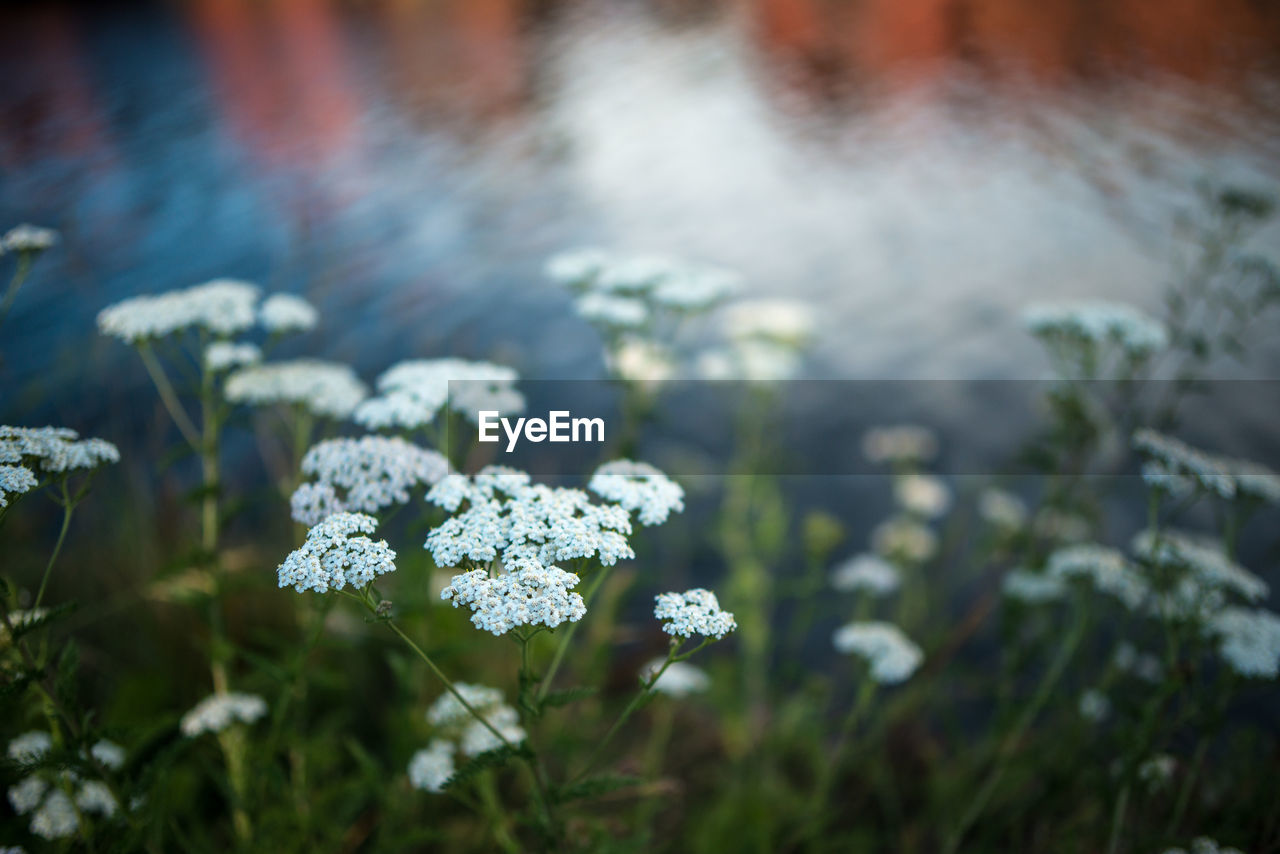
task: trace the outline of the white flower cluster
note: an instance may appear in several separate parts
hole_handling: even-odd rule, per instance
[[[256,322],[255,309],[259,295],[259,288],[247,282],[225,279],[219,279],[196,286],[155,295],[133,297],[103,309],[97,319],[99,330],[104,334],[132,343],[171,334],[193,327],[200,327],[218,336],[229,336],[251,328]]]
[[[0,255],[10,252],[29,253],[42,252],[49,249],[58,242],[58,233],[51,229],[39,227],[28,224],[21,224],[12,228],[0,238]]]
[[[1027,506],[1018,496],[1006,491],[994,488],[989,488],[982,491],[978,500],[978,512],[981,518],[994,527],[1006,531],[1017,531],[1027,522]]]
[[[228,401],[255,406],[278,404],[301,405],[314,415],[336,419],[344,419],[350,416],[367,394],[367,389],[349,366],[339,363],[310,359],[263,363],[242,368],[228,377],[224,391]]]
[[[109,818],[120,809],[108,786],[99,780],[83,780],[76,772],[68,770],[53,771],[45,769],[29,775],[7,790],[8,799],[15,812],[20,815],[32,814],[30,832],[47,840],[69,837],[78,831],[82,814],[93,814]],[[8,752],[10,759],[23,764],[35,763],[45,757],[52,748],[52,740],[48,733],[36,731],[23,734],[9,743]],[[92,745],[91,756],[106,768],[117,769],[123,765],[125,751],[118,745],[104,739]]]
[[[1144,478],[1154,487],[1158,487],[1175,494],[1183,493],[1189,490],[1189,481],[1224,498],[1234,498],[1237,486],[1236,479],[1219,458],[1198,450],[1175,438],[1145,428],[1134,432],[1133,447],[1153,465],[1144,468]]]
[[[911,464],[931,461],[938,454],[939,446],[937,435],[926,427],[905,424],[874,428],[866,432],[862,439],[862,450],[865,457],[871,462],[879,464]]]
[[[292,586],[298,592],[309,590],[322,593],[349,585],[360,589],[380,575],[394,571],[396,554],[384,541],[374,541],[368,537],[376,528],[376,520],[367,515],[355,513],[337,513],[324,519],[310,529],[303,545],[291,553],[278,568],[278,586],[283,587]]]
[[[1030,605],[1042,604],[1059,600],[1065,595],[1066,587],[1060,578],[1044,573],[1039,573],[1021,568],[1014,568],[1006,574],[1002,582],[1002,594],[1011,599]]]
[[[502,745],[502,741],[464,707],[452,693],[445,693],[429,708],[426,717],[438,734],[425,750],[419,751],[412,757],[409,768],[410,783],[416,788],[439,793],[455,770],[454,753],[460,752],[467,757],[473,757]],[[470,706],[510,744],[518,744],[526,739],[526,734],[519,724],[516,710],[507,705],[500,690],[486,686],[459,682],[453,686]]]
[[[316,327],[320,314],[308,301],[301,297],[292,294],[278,293],[270,296],[261,305],[259,311],[259,320],[263,328],[277,334],[306,331]]]
[[[604,293],[591,292],[583,295],[575,301],[575,310],[580,316],[592,323],[607,329],[620,330],[641,328],[649,321],[649,310],[645,302],[637,298]]]
[[[1082,693],[1078,701],[1078,710],[1081,716],[1092,723],[1101,723],[1111,715],[1111,702],[1107,696],[1097,689],[1089,689]]]
[[[839,653],[857,655],[867,661],[873,680],[883,684],[895,684],[903,682],[916,672],[923,660],[923,654],[919,647],[896,626],[890,623],[875,621],[862,621],[846,624],[838,629],[833,636],[833,645]]]
[[[1168,344],[1168,334],[1163,324],[1138,310],[1125,304],[1102,301],[1088,301],[1079,303],[1038,305],[1026,310],[1024,320],[1029,331],[1036,336],[1048,339],[1067,339],[1094,345],[1114,343],[1133,356],[1146,356],[1164,349]]]
[[[636,337],[626,337],[614,344],[605,354],[606,367],[613,376],[628,382],[644,384],[657,384],[671,378],[677,370],[677,362],[674,356],[666,347],[648,338]]]
[[[1162,854],[1243,854],[1242,850],[1228,846],[1222,846],[1210,837],[1198,837],[1191,842],[1190,850],[1182,848],[1168,848]]]
[[[894,493],[897,503],[904,509],[914,515],[930,519],[935,519],[945,514],[950,507],[951,501],[951,492],[942,480],[933,476],[913,473],[896,478],[894,482]]]
[[[1240,675],[1256,678],[1277,678],[1280,674],[1280,616],[1265,610],[1226,606],[1209,620],[1208,631],[1219,640],[1219,652],[1229,667]]]
[[[1068,546],[1057,550],[1050,555],[1047,568],[1048,576],[1064,582],[1079,578],[1087,579],[1098,591],[1116,598],[1129,610],[1137,610],[1146,601],[1150,588],[1135,566],[1119,552],[1100,545],[1085,544]]]
[[[37,486],[38,480],[33,472],[24,466],[6,465],[0,465],[0,508],[8,507],[8,496],[22,494]]]
[[[0,426],[0,464],[20,464],[32,470],[55,473],[65,473],[78,470],[90,470],[106,463],[119,462],[119,450],[112,443],[96,438],[79,440],[76,431],[67,428],[51,427],[35,428]],[[24,482],[28,479],[20,473],[13,473],[14,483]]]
[[[672,512],[682,512],[684,508],[684,492],[682,488],[655,467],[646,463],[627,460],[616,460],[604,464],[597,469],[588,485],[588,489],[631,512],[637,513],[639,521],[646,526],[664,523]]]
[[[703,588],[694,588],[682,593],[670,592],[657,595],[654,616],[660,620],[665,620],[662,630],[671,635],[689,638],[696,634],[708,638],[722,638],[737,627],[733,613],[722,610],[714,593]]]
[[[901,582],[898,569],[883,558],[872,553],[862,553],[854,556],[837,565],[831,572],[831,584],[834,589],[841,592],[865,591],[874,596],[881,596],[891,594],[899,588]]]
[[[1226,591],[1254,604],[1268,597],[1269,588],[1266,582],[1227,557],[1220,543],[1199,539],[1187,533],[1174,530],[1160,531],[1158,535],[1145,529],[1134,537],[1133,551],[1136,556],[1155,565],[1189,572],[1194,581],[1202,588]]]
[[[1137,778],[1152,789],[1158,789],[1167,785],[1172,778],[1177,766],[1176,760],[1168,754],[1157,754],[1146,759],[1137,768]]]
[[[676,312],[704,311],[741,289],[741,278],[736,273],[720,268],[687,262],[663,256],[615,254],[596,249],[578,249],[557,254],[548,260],[545,271],[549,278],[561,285],[585,293],[579,302],[580,313],[584,301],[593,296],[612,296],[643,297],[656,306]],[[636,303],[647,313],[646,303],[636,298]]]
[[[260,348],[252,343],[240,343],[222,340],[213,342],[206,347],[203,358],[205,369],[212,373],[220,373],[236,367],[255,364],[261,361],[262,355]]]
[[[377,382],[378,395],[363,402],[355,411],[352,419],[370,429],[414,429],[429,425],[446,404],[476,424],[479,410],[496,410],[505,415],[524,411],[525,399],[514,387],[519,374],[511,368],[491,363],[447,358],[430,360],[411,360],[396,364],[381,375]],[[454,383],[452,401],[450,395],[450,382]]]
[[[267,713],[267,705],[264,699],[256,695],[236,692],[211,694],[182,716],[179,728],[185,737],[193,738],[203,734],[220,732],[237,722],[252,724]]]
[[[705,691],[710,685],[710,678],[705,671],[686,662],[677,661],[669,664],[653,685],[653,690],[675,698],[682,698],[691,694]],[[647,681],[664,666],[665,660],[660,658],[651,661],[640,670],[640,678]]]
[[[375,513],[395,503],[404,504],[410,500],[410,490],[422,484],[433,485],[448,473],[449,465],[446,458],[435,451],[421,448],[399,437],[365,436],[357,439],[343,438],[322,441],[309,449],[301,462],[301,471],[318,481],[301,485],[290,500],[294,520],[310,526],[337,512]],[[340,497],[337,487],[345,491]]]
[[[1130,643],[1121,641],[1117,646],[1112,658],[1112,662],[1116,668],[1122,672],[1130,674],[1146,682],[1154,684],[1162,680],[1164,673],[1164,668],[1159,659],[1150,653],[1143,653]]]
[[[586,614],[583,596],[571,591],[580,581],[579,576],[554,566],[525,568],[514,572],[500,571],[492,578],[487,569],[478,569],[453,577],[450,585],[442,591],[441,598],[452,601],[454,607],[469,606],[473,612],[472,621],[477,628],[501,635],[520,625],[543,625],[551,629],[566,621],[575,622]]]
[[[900,516],[882,522],[872,531],[872,544],[874,549],[882,555],[895,561],[911,564],[923,563],[929,560],[937,553],[938,547],[937,537],[929,527],[908,516]]]
[[[812,309],[806,304],[792,300],[772,299],[760,299],[739,302],[727,307],[723,315],[723,324],[727,336],[734,341],[754,340],[797,349],[805,345],[814,333],[815,319]]]
[[[439,567],[455,566],[466,560],[485,563],[499,559],[507,571],[547,567],[564,560],[595,557],[606,566],[635,556],[626,539],[632,529],[629,514],[621,506],[593,504],[585,491],[530,484],[528,475],[499,467],[488,467],[473,477],[449,474],[428,491],[427,501],[456,514],[429,533],[426,544]]]

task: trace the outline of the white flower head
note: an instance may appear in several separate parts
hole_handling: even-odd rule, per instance
[[[73,835],[79,827],[79,820],[74,803],[61,789],[53,789],[44,799],[32,818],[30,829],[33,834],[49,840],[64,838]]]
[[[1159,659],[1150,653],[1142,653],[1132,643],[1122,642],[1117,646],[1112,658],[1112,662],[1117,669],[1123,672],[1131,674],[1144,681],[1153,684],[1159,683],[1162,679],[1164,674],[1164,668]]]
[[[741,290],[743,277],[734,272],[709,266],[689,265],[673,271],[654,287],[651,298],[656,303],[674,311],[690,313],[704,311],[718,304]]]
[[[478,569],[453,577],[451,584],[442,591],[441,598],[452,602],[455,607],[468,606],[472,611],[472,622],[478,628],[500,636],[520,625],[542,625],[553,628],[564,622],[577,622],[586,612],[583,598],[572,590],[579,582],[579,576],[554,566],[524,568],[510,573],[502,571],[492,578],[487,569]]]
[[[705,350],[699,355],[695,367],[697,374],[704,379],[716,381],[738,380],[765,383],[778,383],[792,378],[800,372],[802,361],[799,351],[794,347],[763,339],[740,339],[731,341],[727,346]]]
[[[1087,301],[1078,303],[1037,305],[1027,310],[1024,315],[1025,324],[1032,334],[1050,341],[1068,340],[1094,345],[1115,344],[1133,356],[1146,356],[1164,349],[1168,344],[1168,332],[1160,322],[1128,305],[1103,301]]]
[[[219,279],[189,288],[127,299],[103,309],[98,315],[97,322],[101,333],[132,343],[165,336],[191,328],[200,327],[220,337],[228,337],[251,328],[257,320],[255,310],[260,290],[250,283],[226,279]]]
[[[931,461],[938,454],[939,446],[936,434],[926,427],[908,424],[872,428],[866,432],[862,439],[862,453],[870,462],[880,464],[918,463]]]
[[[17,784],[8,789],[7,794],[9,801],[15,812],[21,815],[32,812],[40,806],[49,787],[49,783],[37,775],[29,775]]]
[[[256,406],[287,404],[302,406],[314,415],[336,419],[348,419],[367,394],[367,389],[349,366],[340,363],[311,359],[298,359],[285,361],[263,363],[242,368],[228,377],[224,392],[230,402]]]
[[[1047,572],[1048,576],[1065,582],[1074,579],[1085,579],[1097,590],[1115,598],[1131,611],[1139,608],[1147,598],[1150,592],[1149,586],[1136,567],[1117,551],[1099,545],[1086,544],[1063,547],[1053,552],[1048,561]]]
[[[886,560],[878,555],[870,553],[860,553],[842,562],[833,569],[830,577],[831,585],[836,591],[844,592],[865,591],[874,596],[883,596],[893,593],[899,588],[901,581],[898,569]]]
[[[49,753],[52,748],[52,738],[48,732],[40,731],[29,731],[18,736],[10,741],[7,750],[8,757],[13,761],[24,764],[29,764],[39,760]]]
[[[8,496],[23,494],[37,486],[38,480],[33,472],[25,466],[11,465],[0,465],[0,509],[8,506]]]
[[[1111,703],[1107,696],[1097,689],[1089,689],[1080,696],[1077,706],[1080,715],[1092,723],[1100,723],[1110,716],[1111,710]]]
[[[347,586],[362,588],[380,575],[394,571],[396,554],[384,541],[374,541],[368,537],[376,528],[376,520],[367,515],[355,513],[337,513],[324,519],[310,529],[303,545],[291,553],[278,568],[278,583],[280,587],[291,586],[300,593],[310,589],[322,594],[331,589],[339,590]]]
[[[473,423],[478,422],[478,412],[483,409],[496,410],[505,415],[524,411],[524,398],[514,387],[519,374],[509,367],[489,363],[447,358],[430,360],[411,360],[398,363],[382,374],[377,381],[378,395],[364,402],[352,415],[355,421],[370,429],[404,428],[415,429],[430,424],[446,405],[461,413]]]
[[[318,482],[301,485],[291,500],[295,520],[312,526],[336,511],[375,513],[394,504],[406,504],[410,499],[410,490],[420,485],[433,485],[448,473],[449,461],[436,451],[421,448],[399,437],[365,436],[357,439],[343,438],[322,441],[308,449],[301,463],[301,472],[316,478]],[[344,492],[340,498],[334,487],[340,487]]]
[[[683,266],[681,262],[671,257],[653,254],[614,255],[599,271],[592,285],[597,292],[604,294],[645,294],[678,272]]]
[[[896,626],[890,623],[875,621],[860,621],[847,624],[838,629],[833,636],[833,645],[839,653],[856,655],[866,660],[870,668],[871,677],[881,684],[895,684],[903,682],[916,672],[923,661],[923,654],[919,647]]]
[[[1152,789],[1161,789],[1170,782],[1177,767],[1175,758],[1167,754],[1157,754],[1146,759],[1137,768],[1137,778]]]
[[[1162,530],[1157,534],[1147,529],[1134,536],[1133,551],[1136,556],[1157,566],[1182,570],[1190,573],[1195,582],[1203,588],[1228,592],[1253,604],[1263,600],[1269,595],[1269,586],[1260,578],[1228,558],[1221,544],[1176,530]]]
[[[1030,605],[1041,604],[1060,600],[1065,596],[1066,590],[1064,582],[1057,577],[1020,568],[1015,568],[1006,574],[1002,583],[1002,594],[1006,597]]]
[[[0,463],[20,463],[33,472],[37,469],[44,472],[61,473],[92,470],[104,464],[118,462],[120,457],[116,446],[104,440],[95,438],[79,440],[76,432],[67,428],[49,427],[33,428],[0,426]],[[26,478],[20,472],[11,476],[15,483],[26,482]]]
[[[278,293],[270,296],[262,303],[259,312],[259,320],[262,326],[270,332],[279,334],[306,331],[315,327],[319,318],[319,313],[306,299],[292,294]]]
[[[563,286],[579,290],[588,289],[611,259],[610,254],[598,248],[579,248],[558,253],[550,257],[545,265],[544,271],[548,278]]]
[[[102,765],[110,769],[117,770],[123,766],[126,755],[124,749],[117,744],[106,739],[101,739],[93,745],[90,751],[93,758]]]
[[[705,671],[686,662],[676,661],[669,664],[653,685],[653,690],[675,698],[682,698],[694,693],[701,693],[710,687],[710,678]],[[649,662],[640,670],[640,678],[646,681],[663,667],[665,659],[658,658]]]
[[[1221,845],[1213,839],[1208,837],[1198,837],[1191,842],[1189,854],[1244,854],[1239,849]],[[1179,848],[1169,848],[1162,854],[1188,854],[1187,849]]]
[[[1211,618],[1208,628],[1210,634],[1218,638],[1221,657],[1231,669],[1244,677],[1273,679],[1280,676],[1280,616],[1265,610],[1234,607],[1226,607]]]
[[[694,588],[683,593],[671,592],[656,595],[655,618],[665,621],[662,628],[667,634],[686,638],[698,635],[708,638],[720,639],[737,627],[733,613],[722,610],[714,593],[703,588]]]
[[[186,737],[193,738],[205,733],[218,733],[237,722],[252,724],[267,713],[267,704],[261,697],[251,694],[235,692],[211,694],[186,713],[180,721],[180,730]]]
[[[937,477],[919,474],[910,474],[895,479],[894,486],[895,499],[902,508],[915,515],[931,519],[937,518],[945,514],[950,507],[951,501],[951,493],[945,483]]]
[[[931,559],[937,553],[938,545],[937,537],[931,529],[911,517],[903,516],[890,519],[878,525],[872,532],[872,543],[875,551],[892,560],[913,564],[923,563]]]
[[[439,731],[441,737],[456,743],[457,747],[465,756],[472,757],[501,746],[502,742],[490,729],[474,717],[451,692],[439,698],[427,711],[427,721]],[[501,692],[487,686],[458,682],[454,686],[470,706],[509,743],[517,744],[525,740],[526,734],[518,724],[518,712],[505,703]]]
[[[261,361],[262,354],[260,348],[250,343],[238,343],[224,340],[213,342],[206,347],[203,358],[205,369],[213,373],[220,373],[234,368],[257,363]]]
[[[809,305],[798,301],[781,299],[760,299],[735,302],[724,309],[723,322],[726,335],[733,340],[760,340],[796,349],[803,347],[813,336],[816,323],[813,311]]]
[[[408,768],[408,774],[411,784],[414,788],[436,793],[443,791],[444,784],[455,774],[454,745],[445,739],[436,739],[431,742],[427,748],[416,752],[411,759]]]
[[[58,241],[58,234],[55,230],[26,224],[21,224],[12,228],[0,238],[0,254],[7,252],[32,253],[40,253],[53,247]]]
[[[978,501],[978,511],[981,518],[996,528],[1007,531],[1019,530],[1027,521],[1027,505],[1017,496],[1009,492],[994,488],[989,488],[982,491]]]
[[[664,523],[672,512],[682,512],[684,508],[684,492],[682,488],[655,467],[646,463],[627,460],[615,460],[601,465],[595,472],[588,485],[588,489],[631,512],[636,513],[640,522],[650,526]]]
[[[575,303],[575,309],[580,316],[592,323],[613,330],[634,329],[644,326],[649,321],[649,310],[645,302],[637,298],[597,292],[589,292],[579,297]]]
[[[1135,431],[1132,441],[1134,449],[1156,467],[1144,470],[1144,476],[1150,484],[1159,486],[1170,492],[1186,488],[1179,483],[1179,478],[1192,480],[1202,488],[1223,498],[1234,498],[1236,491],[1236,480],[1220,459],[1196,449],[1177,439],[1146,428]]]
[[[75,798],[76,805],[82,812],[96,813],[105,817],[110,817],[118,811],[118,804],[109,787],[101,781],[93,780],[80,783]]]

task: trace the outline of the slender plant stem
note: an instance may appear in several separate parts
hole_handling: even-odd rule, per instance
[[[821,833],[825,822],[825,806],[830,796],[842,758],[855,728],[864,715],[875,693],[876,683],[869,675],[865,675],[854,704],[844,719],[836,742],[829,755],[825,756],[810,804],[810,814],[803,827],[801,841],[810,839]]]
[[[1121,789],[1114,805],[1107,850],[1108,854],[1117,854],[1123,827],[1124,819],[1131,790],[1130,784],[1126,783]]]
[[[535,699],[539,703],[545,699],[557,674],[572,639],[581,621],[575,621],[570,624],[561,637],[547,671],[538,688]],[[586,589],[584,597],[584,605],[589,607],[610,568],[601,566]]]
[[[20,252],[18,264],[14,275],[11,280],[2,304],[0,304],[0,326],[5,321],[21,287],[29,272],[32,261],[30,252]]]
[[[199,453],[202,447],[201,437],[192,420],[183,407],[157,358],[148,343],[143,343],[138,346],[138,351],[166,409],[191,448]]]
[[[1166,835],[1172,835],[1178,828],[1189,804],[1190,799],[1199,770],[1205,759],[1210,743],[1208,738],[1203,738],[1197,746],[1178,794],[1175,806],[1166,828]]]
[[[61,482],[63,516],[60,530],[54,548],[46,565],[33,605],[33,610],[40,607],[43,600],[49,578],[53,567],[62,549],[76,504],[67,491],[67,483],[65,477]]]

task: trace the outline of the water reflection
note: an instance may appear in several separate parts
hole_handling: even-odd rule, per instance
[[[1032,343],[1016,332],[1017,309],[1034,299],[1071,292],[1152,302],[1164,273],[1171,207],[1187,199],[1190,180],[1207,173],[1261,181],[1277,178],[1274,62],[1280,15],[1247,0],[1166,4],[933,0],[577,3],[494,0],[327,2],[320,0],[199,0],[184,5],[130,8],[54,5],[7,11],[0,52],[6,88],[0,95],[0,224],[27,219],[63,229],[67,238],[22,294],[3,349],[4,381],[34,407],[62,382],[82,389],[81,406],[108,406],[102,387],[127,356],[94,340],[89,378],[79,379],[96,309],[125,295],[231,274],[310,294],[330,320],[306,348],[353,361],[367,376],[400,357],[447,353],[508,358],[534,376],[598,375],[597,342],[537,271],[546,253],[581,242],[674,252],[745,269],[755,291],[801,294],[823,304],[826,327],[815,373],[855,376],[989,376],[1038,374]]]

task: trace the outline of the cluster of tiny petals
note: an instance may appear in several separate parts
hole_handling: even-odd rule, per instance
[[[237,367],[254,364],[261,361],[262,354],[260,348],[250,343],[240,343],[229,341],[214,341],[206,347],[203,358],[205,369],[211,372],[218,373]]]
[[[367,394],[367,389],[348,365],[309,358],[286,361],[264,363],[243,367],[228,377],[224,392],[230,402],[256,406],[278,404],[291,404],[303,406],[314,415],[337,419],[348,418]]]
[[[103,309],[96,320],[102,333],[131,343],[161,337],[193,327],[200,327],[220,336],[229,336],[251,328],[255,323],[259,288],[243,281],[219,279],[189,288],[159,294],[130,298]]]
[[[673,697],[679,698],[704,691],[710,686],[710,678],[705,671],[686,662],[672,662],[662,671],[665,659],[653,659],[640,670],[640,677],[647,682],[656,672],[663,671],[653,686],[653,690]]]
[[[1148,354],[1164,349],[1168,343],[1168,333],[1163,324],[1128,305],[1103,301],[1088,301],[1077,303],[1032,306],[1025,314],[1024,319],[1029,330],[1037,336],[1064,336],[1084,340],[1094,344],[1114,342],[1133,354]]]
[[[1027,510],[1025,502],[1014,494],[1000,489],[990,488],[983,491],[979,497],[978,506],[979,515],[986,521],[997,528],[1008,530],[1018,530],[1027,520]]]
[[[310,529],[303,545],[291,553],[278,568],[278,583],[280,587],[291,586],[300,593],[310,589],[321,594],[331,589],[339,590],[347,586],[362,588],[380,575],[394,571],[396,554],[384,541],[374,541],[368,537],[376,528],[376,520],[367,515],[354,513],[338,513],[327,517]]]
[[[655,618],[666,621],[661,628],[668,634],[687,638],[698,635],[708,638],[720,639],[738,627],[733,614],[722,609],[714,593],[703,588],[694,588],[682,593],[674,592],[660,594],[656,597]]]
[[[655,467],[646,463],[627,460],[616,460],[604,464],[598,468],[588,484],[588,489],[631,512],[636,513],[640,523],[647,525],[658,525],[667,520],[671,512],[682,512],[684,508],[684,492],[682,488]]]
[[[30,468],[53,473],[63,473],[79,470],[90,470],[104,464],[119,462],[119,451],[112,443],[96,438],[79,440],[76,432],[67,428],[49,427],[35,428],[0,426],[0,463],[23,463]],[[16,482],[27,480],[18,472],[12,476]]]
[[[584,319],[607,328],[622,329],[632,329],[644,326],[649,319],[649,309],[645,302],[637,298],[597,292],[589,292],[578,298],[575,303],[575,310]]]
[[[444,358],[428,360],[409,360],[394,365],[380,376],[377,382],[378,395],[363,402],[352,415],[355,421],[370,429],[404,428],[414,429],[428,425],[447,404],[475,423],[480,409],[494,409],[506,415],[524,410],[524,398],[513,386],[520,376],[514,369],[493,363]],[[451,383],[453,383],[454,400],[450,400]]]
[[[873,680],[885,684],[895,684],[906,680],[918,669],[923,660],[923,654],[918,646],[905,635],[898,627],[890,623],[875,621],[861,621],[847,624],[839,628],[833,636],[833,644],[838,652],[857,655],[867,661]]]
[[[489,726],[479,720],[451,693],[443,695],[429,708],[426,717],[438,735],[426,750],[415,756],[410,771],[411,781],[416,787],[439,792],[453,772],[453,752],[460,752],[468,758],[502,746],[503,741],[518,745],[527,735],[519,725],[519,716],[515,709],[506,704],[500,690],[488,686],[459,682],[453,686],[468,704]],[[502,739],[495,736],[490,727],[497,730]]]
[[[0,508],[8,507],[8,496],[26,493],[38,484],[38,480],[33,472],[25,466],[7,465],[0,465]]]
[[[1254,678],[1277,678],[1280,674],[1280,616],[1264,610],[1226,606],[1209,619],[1208,629],[1210,633],[1218,638],[1220,655],[1230,668],[1241,675]]]
[[[1126,608],[1133,610],[1139,608],[1147,598],[1150,592],[1149,586],[1132,563],[1117,551],[1094,543],[1068,546],[1057,550],[1050,556],[1047,569],[1049,576],[1065,582],[1077,578],[1085,578],[1100,592],[1105,593],[1119,600]]]
[[[259,310],[259,319],[262,327],[273,333],[284,333],[306,331],[315,327],[319,319],[319,313],[308,301],[301,297],[292,294],[278,293],[270,296],[262,304]]]
[[[874,549],[881,554],[892,559],[914,564],[928,561],[937,553],[938,545],[936,534],[927,526],[910,516],[898,516],[881,523],[872,531],[872,544]]]
[[[739,290],[742,278],[734,272],[709,265],[694,263],[660,255],[612,253],[592,248],[584,248],[560,253],[551,257],[544,268],[547,276],[559,284],[580,291],[590,291],[597,295],[644,295],[657,305],[676,311],[699,311],[707,309]]]
[[[235,692],[211,694],[186,713],[180,721],[180,730],[185,736],[193,738],[203,734],[220,732],[236,722],[251,724],[264,716],[267,711],[267,704],[261,697],[251,694]]]
[[[928,462],[938,454],[939,444],[936,434],[926,427],[908,424],[872,428],[862,437],[862,450],[865,457],[873,463],[899,463]]]
[[[1204,587],[1231,592],[1249,602],[1259,602],[1268,596],[1269,588],[1266,582],[1229,558],[1218,543],[1202,540],[1184,532],[1167,530],[1156,533],[1146,529],[1135,536],[1132,549],[1135,555],[1156,565],[1179,568],[1190,571],[1197,582]]]
[[[777,299],[760,299],[735,302],[723,311],[723,324],[725,333],[731,340],[758,340],[798,348],[812,337],[816,323],[813,310],[806,304],[795,300]]]
[[[472,611],[472,622],[478,628],[500,636],[519,625],[543,625],[551,629],[565,622],[577,622],[586,612],[584,599],[572,590],[580,581],[579,576],[554,566],[521,569],[514,572],[500,572],[492,578],[487,569],[478,569],[453,577],[451,584],[442,591],[441,598],[453,602],[454,607],[468,606]]]
[[[118,805],[108,786],[97,780],[83,780],[77,773],[67,770],[54,772],[44,769],[27,776],[7,790],[8,801],[18,815],[32,814],[30,829],[33,834],[49,840],[70,836],[78,830],[81,815],[93,813],[107,818],[117,813]],[[8,755],[13,761],[25,764],[36,762],[49,753],[53,743],[49,733],[36,731],[23,734],[8,744]],[[117,769],[123,765],[124,751],[117,745],[104,739],[97,742],[91,750],[92,757],[107,768]]]
[[[322,441],[308,450],[301,463],[302,472],[318,479],[316,484],[303,484],[290,500],[295,520],[311,526],[335,512],[352,512],[375,513],[395,503],[404,504],[410,500],[410,490],[418,486],[435,484],[448,473],[449,464],[446,458],[435,451],[421,448],[399,437],[365,436],[357,439],[345,438]],[[340,498],[334,487],[339,487],[345,492]]]
[[[580,490],[531,484],[525,474],[502,468],[486,468],[472,478],[453,474],[442,479],[427,493],[427,501],[456,514],[430,532],[426,544],[438,566],[454,566],[466,560],[485,563],[500,558],[507,570],[548,567],[560,561],[594,557],[606,566],[635,556],[626,540],[632,529],[629,514],[621,506],[592,504],[588,495]]]
[[[417,789],[437,793],[443,791],[445,783],[452,777],[456,769],[453,756],[455,749],[452,743],[443,739],[434,739],[427,748],[416,752],[411,759],[408,768],[408,774],[411,785]]]
[[[7,749],[7,756],[16,763],[29,764],[37,761],[47,754],[52,748],[52,738],[48,732],[40,731],[29,731],[18,736],[9,742]]]
[[[860,553],[837,565],[831,572],[831,585],[835,590],[843,592],[865,591],[873,595],[887,595],[897,590],[901,582],[900,575],[896,567],[878,555],[867,553]]]
[[[1011,599],[1031,605],[1056,601],[1064,597],[1066,590],[1064,582],[1059,577],[1015,567],[1006,574],[1002,583],[1002,594]]]
[[[1144,474],[1149,483],[1158,484],[1162,481],[1171,487],[1170,492],[1178,489],[1176,478],[1188,478],[1204,489],[1225,498],[1234,498],[1237,487],[1236,478],[1220,459],[1190,446],[1178,439],[1145,428],[1135,432],[1132,441],[1134,448],[1151,462],[1156,464],[1158,468],[1147,469]]]
[[[30,253],[41,252],[51,248],[58,242],[58,233],[54,230],[23,223],[12,228],[0,237],[0,254],[7,252],[23,252]]]
[[[1241,850],[1233,847],[1220,845],[1217,841],[1209,837],[1198,837],[1191,842],[1189,851],[1183,848],[1168,848],[1162,854],[1244,854]]]
[[[919,474],[910,474],[895,479],[894,490],[895,498],[899,505],[912,514],[931,519],[941,516],[947,512],[951,503],[951,493],[943,481],[937,477]]]

